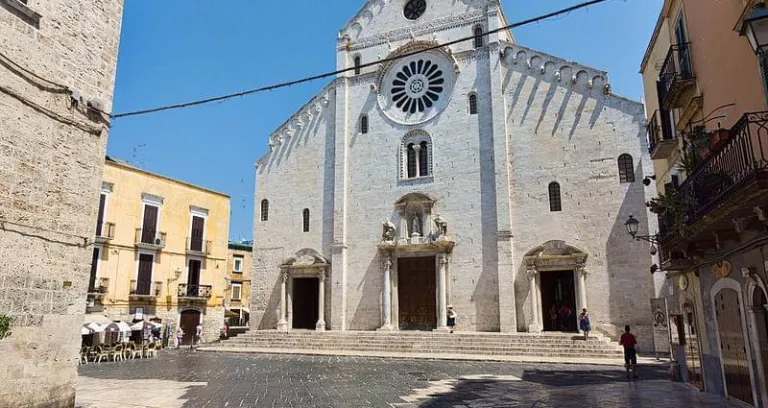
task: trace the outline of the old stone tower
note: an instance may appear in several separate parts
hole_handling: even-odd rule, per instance
[[[0,0],[0,314],[13,317],[12,335],[0,342],[0,407],[74,407],[76,371],[91,257],[103,163],[107,139],[107,117],[99,111],[110,112],[123,5],[123,0]]]
[[[336,50],[338,69],[351,69],[337,77],[270,136],[269,152],[258,160],[252,308],[252,326],[263,329],[398,330],[445,330],[447,305],[457,310],[459,331],[574,331],[576,310],[591,308],[593,325],[610,335],[625,324],[634,324],[642,339],[651,339],[649,301],[653,294],[648,246],[628,239],[623,222],[631,215],[648,225],[645,201],[653,194],[641,184],[650,170],[642,104],[611,94],[606,73],[518,45],[509,30],[487,34],[508,24],[498,0],[372,0],[340,31]],[[551,321],[549,311],[565,307],[573,313],[566,319]],[[365,67],[366,62],[401,57],[379,65]],[[462,38],[470,39],[447,46],[441,45]]]

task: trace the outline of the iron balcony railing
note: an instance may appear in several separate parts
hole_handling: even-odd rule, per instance
[[[163,283],[155,281],[147,280],[131,280],[130,283],[130,295],[134,297],[158,297],[161,295],[161,291]]]
[[[729,139],[719,151],[714,152],[701,162],[679,187],[679,192],[691,202],[686,215],[686,224],[693,224],[715,209],[728,198],[737,196],[738,192],[742,190],[752,182],[762,177],[768,176],[768,112],[747,113],[736,123],[730,131]]]
[[[153,249],[157,249],[164,248],[166,244],[166,233],[154,230],[138,228],[135,235],[135,242],[136,246],[149,248]]]
[[[106,241],[113,240],[115,236],[115,224],[110,222],[103,222],[97,224],[96,233],[95,235],[97,240]]]
[[[668,109],[675,107],[673,99],[678,96],[683,84],[694,79],[692,64],[690,43],[680,43],[682,44],[672,45],[669,50],[661,69],[658,84],[659,99],[662,106]]]
[[[205,240],[201,237],[188,237],[187,242],[186,249],[188,253],[192,253],[204,255],[210,255],[212,242]]]
[[[671,125],[671,121],[669,119],[669,112],[665,110],[657,110],[651,117],[646,128],[648,136],[650,153],[653,155],[665,145],[676,145],[677,135]]]
[[[177,294],[179,298],[204,299],[210,299],[212,296],[212,285],[201,285],[179,284]]]
[[[94,282],[94,286],[89,289],[88,293],[94,295],[104,295],[107,293],[109,284],[109,278],[100,278]]]

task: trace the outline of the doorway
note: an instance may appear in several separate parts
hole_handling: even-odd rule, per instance
[[[319,317],[319,311],[318,307],[319,297],[319,278],[294,278],[292,283],[293,285],[292,297],[293,329],[304,329],[315,330]]]
[[[435,257],[425,257],[423,258],[398,258],[398,293],[399,315],[399,329],[404,330],[423,330],[430,331],[437,328],[436,273]]]
[[[185,310],[181,312],[179,327],[180,326],[184,333],[182,345],[192,345],[197,326],[201,323],[201,312],[196,310]]]
[[[700,390],[704,391],[704,385],[702,371],[700,344],[696,313],[694,305],[686,302],[683,306],[683,318],[684,338],[680,338],[680,342],[684,347],[687,372],[687,379],[688,383]]]
[[[576,299],[574,273],[573,271],[545,271],[540,273],[541,301],[541,306],[543,310],[544,322],[544,331],[574,332],[578,332],[577,323],[577,314],[575,299]]]
[[[721,360],[723,368],[727,392],[727,396],[741,401],[750,405],[754,405],[749,365],[750,361],[746,351],[746,343],[744,335],[738,292],[732,289],[722,289],[715,297],[715,307],[721,350]]]

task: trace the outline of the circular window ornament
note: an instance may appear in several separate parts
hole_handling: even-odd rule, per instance
[[[422,16],[426,9],[426,0],[411,0],[406,3],[404,10],[404,15],[407,19],[411,20],[415,20]]]
[[[388,117],[396,122],[409,125],[422,123],[431,119],[444,109],[450,98],[456,79],[456,74],[450,61],[444,55],[431,52],[427,52],[397,61],[384,73],[380,83],[379,103],[381,108]]]

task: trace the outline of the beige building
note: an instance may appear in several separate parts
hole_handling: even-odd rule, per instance
[[[768,40],[754,49],[748,39],[749,27],[745,22],[753,19],[768,32],[768,11],[762,1],[732,0],[717,1],[683,0],[665,0],[641,67],[645,89],[650,147],[659,196],[650,201],[651,210],[658,214],[660,230],[653,238],[661,246],[657,277],[667,281],[665,292],[672,331],[673,347],[683,380],[697,388],[722,395],[750,406],[768,407],[768,298],[766,269],[768,263],[765,227],[768,207],[768,149],[768,109],[765,84],[768,72]]]
[[[228,247],[227,276],[228,287],[226,307],[226,314],[227,322],[230,327],[237,327],[248,326],[250,314],[251,272],[251,268],[253,263],[252,248],[252,242],[243,241],[241,242],[230,242]]]
[[[197,325],[203,323],[204,341],[214,341],[224,323],[224,310],[228,256],[228,234],[230,210],[230,201],[227,195],[142,170],[120,161],[107,157],[102,185],[88,295],[88,313],[101,313],[113,320],[135,321],[159,318],[173,330],[180,325],[185,332],[184,343],[191,341]]]
[[[75,398],[76,371],[97,208],[97,203],[108,131],[108,117],[103,113],[111,110],[123,6],[123,0],[0,0],[0,314],[12,317],[11,336],[0,341],[0,407],[73,407]]]

